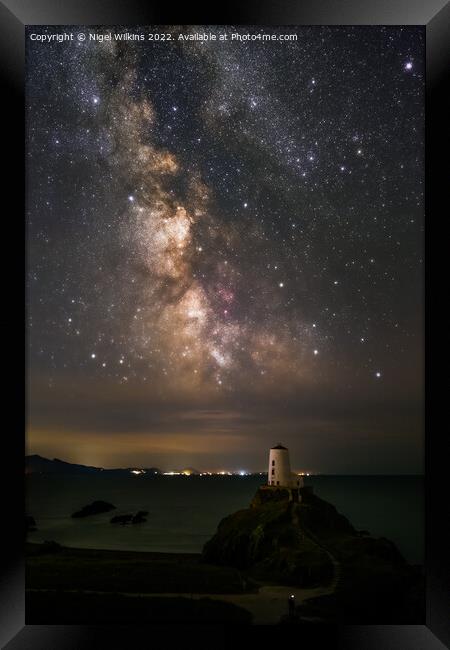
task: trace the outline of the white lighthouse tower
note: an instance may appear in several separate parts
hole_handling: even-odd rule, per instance
[[[291,472],[289,454],[288,449],[282,445],[278,444],[270,449],[269,457],[268,480],[268,485],[276,487],[294,488],[303,487],[303,478]]]

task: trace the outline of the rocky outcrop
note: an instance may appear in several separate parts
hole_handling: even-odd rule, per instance
[[[138,511],[133,517],[131,522],[132,524],[136,524],[143,523],[147,521],[146,516],[147,518],[148,512],[146,511]]]
[[[146,517],[149,513],[146,511],[139,511],[134,515],[130,514],[118,515],[111,518],[110,523],[115,524],[127,525],[128,524],[137,524],[147,522]]]
[[[103,513],[108,512],[115,509],[117,507],[105,501],[99,500],[85,506],[80,510],[75,512],[70,516],[73,518],[81,518],[89,516]]]
[[[127,514],[123,515],[118,515],[111,518],[110,523],[112,524],[116,524],[125,525],[131,523],[133,516],[132,514]]]
[[[299,513],[306,509],[306,505],[290,501],[289,490],[261,488],[255,496],[249,509],[239,511],[221,521],[216,534],[204,547],[202,555],[205,562],[232,566],[249,571],[253,577],[285,584],[307,586],[313,586],[331,581],[333,574],[333,565],[327,553],[308,535],[299,523]]]
[[[265,487],[259,488],[248,509],[239,511],[222,520],[214,537],[205,544],[202,555],[204,562],[233,566],[248,571],[254,578],[303,587],[327,584],[336,579],[337,567],[352,565],[362,567],[376,564],[388,572],[405,565],[404,560],[394,544],[383,538],[379,539],[360,534],[343,515],[339,514],[333,505],[314,495],[310,488],[295,490]]]

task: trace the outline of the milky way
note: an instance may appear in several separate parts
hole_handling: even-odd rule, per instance
[[[198,31],[194,28],[169,28],[173,42],[113,42],[27,43],[27,106],[30,440],[36,449],[47,451],[54,445],[66,457],[78,434],[83,451],[76,459],[120,464],[119,450],[114,458],[97,450],[105,441],[121,450],[128,444],[128,457],[169,458],[168,453],[204,466],[216,463],[216,451],[232,464],[240,449],[249,467],[257,465],[261,449],[282,437],[316,469],[358,467],[383,471],[386,455],[398,471],[417,469],[421,461],[423,150],[423,30],[416,28],[270,28],[273,33],[296,33],[296,42],[177,42],[176,34]],[[217,35],[229,28],[207,28]]]

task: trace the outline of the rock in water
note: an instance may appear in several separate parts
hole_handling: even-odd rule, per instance
[[[133,517],[131,522],[132,524],[136,524],[143,523],[147,521],[146,517],[149,513],[146,511],[138,511],[134,517]]]
[[[118,524],[125,525],[131,522],[133,518],[133,514],[127,514],[123,515],[118,515],[111,518],[110,523],[114,524]]]
[[[124,525],[129,524],[137,524],[146,522],[146,515],[148,515],[148,511],[139,511],[134,515],[130,514],[120,515],[114,516],[110,521],[110,523],[115,524],[120,524]]]
[[[116,506],[104,501],[94,501],[94,502],[85,506],[80,510],[73,513],[71,518],[80,518],[92,515],[108,512],[116,508]]]

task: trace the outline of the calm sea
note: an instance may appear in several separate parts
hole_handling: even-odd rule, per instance
[[[27,537],[31,541],[54,540],[65,545],[75,547],[143,551],[182,552],[199,552],[204,544],[214,533],[221,519],[239,509],[247,507],[258,486],[266,481],[264,476],[217,476],[211,477],[185,476],[70,476],[30,475],[26,477],[27,495],[27,512],[36,519],[38,530]],[[356,528],[368,530],[373,535],[387,537],[395,543],[409,562],[422,565],[424,558],[424,480],[422,476],[316,476],[307,478],[307,483],[313,486],[317,495],[334,504],[338,510],[347,517]],[[83,519],[71,519],[71,513],[94,500],[105,500],[117,506],[116,511]],[[138,510],[148,510],[147,523],[133,526],[119,526],[108,523],[113,514],[132,513]]]

